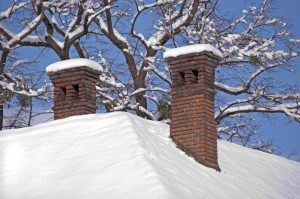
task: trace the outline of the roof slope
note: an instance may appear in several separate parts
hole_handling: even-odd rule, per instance
[[[109,113],[71,117],[23,129],[7,131],[0,134],[0,198],[6,199],[19,198],[41,198],[45,199],[62,198],[90,198],[137,198],[150,199],[160,198],[180,199],[205,198],[239,199],[254,198],[300,198],[300,164],[277,156],[264,153],[223,141],[218,141],[220,173],[199,164],[179,150],[169,138],[169,126],[161,123],[142,119],[128,113]]]

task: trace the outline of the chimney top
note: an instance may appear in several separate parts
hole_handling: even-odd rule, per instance
[[[184,55],[188,55],[200,53],[205,52],[211,52],[220,59],[224,58],[223,57],[222,53],[216,48],[213,46],[209,44],[196,44],[194,45],[186,46],[172,49],[165,51],[163,55],[165,60],[169,60],[167,59],[172,58],[178,57]]]
[[[89,68],[95,71],[102,72],[103,70],[102,66],[96,62],[92,60],[83,58],[74,58],[76,59],[72,59],[60,61],[49,65],[46,69],[46,71],[47,73],[56,72],[63,70],[80,67],[84,66]]]
[[[103,70],[101,66],[97,63],[91,60],[79,58],[80,59],[74,59],[66,60],[54,63],[48,66],[46,70],[53,84],[54,88],[54,104],[53,108],[54,114],[54,119],[60,119],[76,115],[92,114],[96,113],[97,108],[96,101],[96,85],[100,75]]]

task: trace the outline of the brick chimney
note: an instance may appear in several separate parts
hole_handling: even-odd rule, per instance
[[[212,46],[207,44],[198,44],[169,50],[164,53],[164,58],[170,66],[172,71],[172,88],[171,95],[172,99],[171,120],[171,124],[170,135],[173,140],[180,149],[200,163],[208,167],[214,168],[215,170],[220,171],[218,164],[217,149],[217,125],[214,116],[214,103],[215,93],[216,93],[214,84],[215,74],[215,69],[222,56],[221,52]]]
[[[87,59],[77,58],[79,59],[73,59],[57,62],[48,66],[46,70],[54,86],[54,104],[53,108],[55,120],[65,118],[71,116],[77,115],[92,114],[96,113],[97,106],[96,105],[96,84],[100,74],[102,67],[97,63],[91,60]]]

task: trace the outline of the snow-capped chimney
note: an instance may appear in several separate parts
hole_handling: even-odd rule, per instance
[[[96,83],[99,78],[99,75],[103,68],[97,63],[91,60],[78,58],[79,59],[73,59],[57,62],[48,66],[46,70],[54,86],[54,104],[53,108],[54,114],[54,119],[60,119],[65,118],[71,116],[78,115],[91,114],[96,113],[97,106],[96,105]]]
[[[221,52],[212,46],[207,44],[200,44],[167,50],[164,54],[164,57],[170,66],[172,71],[172,89],[171,94],[172,98],[171,121],[171,137],[178,147],[201,164],[213,168],[218,171],[221,171],[218,165],[217,148],[217,125],[214,116],[214,103],[215,93],[216,93],[214,84],[215,74],[215,69],[218,63],[222,58]]]

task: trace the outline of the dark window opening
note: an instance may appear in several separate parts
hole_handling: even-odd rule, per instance
[[[184,72],[179,72],[179,74],[181,78],[181,79],[184,83],[185,80],[185,77]]]
[[[79,99],[79,85],[73,85],[74,91],[74,97],[75,99]]]
[[[61,100],[65,100],[66,98],[66,87],[60,87],[60,96]]]
[[[193,83],[197,83],[198,81],[198,70],[192,70],[192,81]]]
[[[185,83],[185,74],[183,70],[182,72],[178,72],[178,84],[179,86],[183,86]]]

